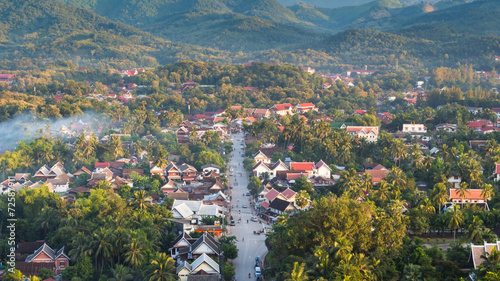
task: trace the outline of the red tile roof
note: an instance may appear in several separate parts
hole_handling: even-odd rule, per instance
[[[293,198],[296,194],[296,192],[288,188],[286,190],[282,192],[282,195],[288,199]]]
[[[465,195],[464,199],[473,200],[484,200],[483,196],[481,196],[481,194],[483,190],[481,189],[469,189],[468,192],[465,193]],[[461,200],[463,198],[458,195],[458,189],[456,189],[452,188],[451,190],[450,188],[450,200],[457,199],[457,200]]]
[[[309,171],[313,171],[314,167],[314,162],[291,162],[290,165],[290,170],[294,170]]]
[[[270,204],[267,202],[261,202],[260,204],[263,208],[267,210],[268,209],[269,209]]]
[[[273,189],[270,190],[265,196],[266,199],[270,201],[273,201],[280,193],[273,188]]]
[[[495,174],[500,174],[500,164],[496,164]]]
[[[103,168],[110,167],[110,163],[108,162],[97,162],[94,167],[97,168]]]
[[[286,176],[287,181],[290,181],[295,180],[301,177],[307,177],[307,174],[303,173],[287,173]]]
[[[314,107],[314,104],[312,103],[301,103],[303,104],[299,104],[297,105],[303,108],[310,107]]]
[[[278,104],[274,105],[271,109],[276,110],[274,111],[279,111],[288,110],[293,107],[290,103],[285,103],[287,104]]]

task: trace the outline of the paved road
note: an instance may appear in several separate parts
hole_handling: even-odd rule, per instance
[[[238,134],[233,134],[233,146],[235,149],[230,156],[229,168],[233,170],[230,177],[230,182],[233,187],[232,192],[232,200],[231,204],[233,205],[232,214],[236,223],[235,227],[230,227],[231,235],[236,236],[238,241],[237,246],[239,250],[238,258],[233,261],[236,271],[236,276],[237,280],[256,280],[254,273],[254,265],[255,257],[262,257],[267,251],[265,244],[265,234],[257,235],[252,231],[262,230],[265,225],[258,222],[252,222],[251,217],[255,214],[250,205],[251,196],[244,196],[248,191],[247,187],[248,183],[248,175],[243,166],[243,161],[245,158],[241,156],[243,154],[244,134],[240,133]],[[247,204],[247,209],[241,206]],[[237,222],[241,216],[241,223]],[[247,277],[250,272],[251,278]]]

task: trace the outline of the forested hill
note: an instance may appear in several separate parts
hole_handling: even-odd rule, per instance
[[[194,54],[206,59],[216,56],[221,52],[167,41],[155,37],[150,34],[120,23],[115,23],[92,12],[63,4],[53,0],[22,0],[16,1],[0,0],[0,19],[1,31],[0,59],[22,59],[26,57],[57,58],[74,58],[78,56],[83,59],[128,62],[132,65],[150,66],[177,60]]]
[[[305,29],[311,24],[300,22],[291,11],[274,0],[257,0],[253,1],[231,0],[149,0],[128,1],[108,0],[59,0],[71,5],[89,9],[111,20],[131,25],[168,40],[217,48],[225,50],[248,52],[279,48],[286,45],[315,41],[325,36]]]
[[[496,54],[500,53],[500,37],[492,36],[473,36],[465,35],[451,38],[447,41],[435,41],[418,38],[412,38],[378,31],[357,29],[352,29],[332,36],[315,44],[309,45],[311,49],[325,53],[336,58],[344,64],[361,66],[366,65],[383,68],[395,68],[397,58],[400,66],[405,68],[422,67],[429,65],[451,65],[457,62],[467,63],[472,61],[479,62],[483,59],[491,59]]]
[[[423,24],[425,29],[431,26],[434,28],[446,28],[452,30],[457,34],[489,35],[500,36],[500,0],[478,0],[473,2],[460,5],[453,6],[449,8],[435,11],[435,12],[423,14],[414,18],[409,18],[399,23],[402,26],[411,30],[418,30]],[[418,32],[412,34],[418,34]]]

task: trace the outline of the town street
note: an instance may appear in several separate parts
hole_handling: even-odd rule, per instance
[[[255,212],[250,204],[251,197],[245,195],[249,192],[247,188],[248,182],[248,174],[245,170],[243,164],[244,157],[240,156],[244,153],[244,133],[233,134],[233,144],[234,150],[230,158],[229,168],[230,172],[230,183],[233,187],[232,192],[232,199],[231,203],[234,207],[231,212],[231,214],[236,222],[235,226],[229,226],[232,236],[236,236],[238,240],[236,244],[239,250],[238,258],[233,261],[236,271],[236,276],[237,280],[249,280],[248,274],[251,273],[251,280],[255,280],[254,269],[255,257],[262,257],[267,251],[265,244],[265,234],[254,234],[254,231],[262,230],[267,225],[252,221],[251,217],[255,216]],[[242,220],[238,223],[240,216]],[[247,208],[242,208],[244,204]]]

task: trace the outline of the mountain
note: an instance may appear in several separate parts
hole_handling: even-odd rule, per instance
[[[137,64],[145,66],[174,61],[187,57],[187,54],[196,55],[201,59],[217,58],[222,52],[184,44],[170,42],[153,36],[148,33],[121,23],[116,23],[89,11],[65,5],[53,0],[22,0],[16,1],[0,0],[0,24],[3,28],[0,35],[0,58],[11,60],[33,57],[63,59],[80,57],[85,60],[100,60],[112,62],[124,62],[132,65]]]
[[[398,25],[402,27],[404,33],[408,35],[413,34],[413,35],[420,34],[420,36],[425,36],[422,32],[418,32],[418,29],[438,29],[445,28],[453,31],[456,35],[467,34],[500,36],[500,0],[478,0],[473,2],[460,5],[454,5],[445,9],[441,9],[431,13],[422,14],[417,17],[401,20]],[[428,35],[434,36],[432,33]]]
[[[354,26],[360,28],[377,28],[377,26],[373,27],[370,23],[382,20],[387,21],[387,19],[391,17],[393,11],[401,8],[404,6],[399,0],[378,0],[357,6],[347,6],[333,9],[316,7],[304,4],[300,4],[290,7],[290,10],[294,12],[296,17],[300,20],[310,22],[321,28],[329,30],[331,32],[337,32],[346,30]]]
[[[303,4],[325,8],[338,8],[348,6],[357,6],[369,3],[374,0],[352,0],[348,1],[342,0],[278,0],[282,5],[287,6],[292,6],[298,4]],[[420,0],[401,0],[402,3],[406,5],[416,5],[423,2]],[[424,3],[435,4],[441,0],[428,0]]]
[[[234,13],[194,12],[187,14],[179,14],[171,17],[167,20],[145,27],[144,30],[161,37],[176,41],[236,52],[251,52],[270,49],[277,49],[286,46],[304,42],[320,40],[323,36],[317,33],[311,32],[301,28],[274,22],[262,18],[250,17]]]
[[[365,65],[387,69],[395,66],[397,58],[400,67],[404,68],[423,67],[431,65],[451,66],[458,62],[465,63],[478,62],[487,59],[500,52],[500,37],[494,36],[482,36],[466,35],[451,37],[445,41],[424,39],[416,37],[409,37],[372,30],[352,29],[334,35],[313,44],[300,46],[301,49],[310,49],[327,54],[343,64],[359,67]]]
[[[71,5],[89,9],[111,20],[128,24],[168,40],[217,48],[224,50],[250,52],[269,49],[309,41],[319,40],[322,35],[304,28],[312,25],[297,19],[292,11],[280,4],[275,0],[255,0],[251,1],[241,0],[145,0],[127,1],[113,0],[59,0]]]

